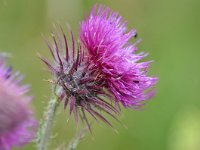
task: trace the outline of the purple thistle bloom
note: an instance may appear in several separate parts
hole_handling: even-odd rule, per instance
[[[73,114],[77,125],[79,116],[88,126],[91,132],[89,120],[88,122],[85,111],[92,116],[95,120],[100,119],[108,125],[112,127],[108,120],[100,114],[100,110],[108,114],[117,120],[115,114],[119,113],[117,109],[107,102],[101,96],[107,97],[110,95],[105,92],[103,88],[104,82],[101,77],[96,70],[96,68],[90,62],[88,58],[87,50],[82,47],[79,43],[75,46],[75,41],[72,32],[70,32],[71,38],[71,47],[68,46],[68,42],[65,35],[62,30],[62,38],[59,33],[56,37],[53,33],[52,37],[53,41],[53,45],[51,45],[47,42],[48,46],[53,58],[54,62],[52,65],[47,59],[41,58],[44,63],[48,66],[54,77],[53,82],[51,79],[50,82],[56,85],[59,90],[59,96],[61,101],[64,101],[64,110],[69,105],[69,114]]]
[[[135,54],[137,48],[136,46],[137,42],[134,44],[129,43],[129,41],[132,37],[136,37],[137,34],[135,29],[130,30],[132,31],[127,32],[126,22],[122,21],[122,17],[115,12],[111,12],[108,7],[105,8],[101,6],[97,9],[97,6],[95,5],[92,10],[89,17],[87,18],[81,23],[79,35],[81,40],[85,47],[89,52],[89,58],[91,62],[95,64],[96,69],[101,75],[104,80],[105,86],[109,92],[113,94],[115,98],[114,99],[118,106],[119,101],[125,107],[137,108],[142,105],[144,100],[151,98],[154,94],[154,91],[150,89],[155,85],[157,81],[157,77],[148,77],[147,72],[148,68],[151,61],[147,62],[137,62],[148,55],[144,53]]]
[[[22,78],[17,71],[15,74],[11,74],[11,68],[6,68],[4,64],[2,62],[0,65],[0,120],[0,150],[10,150],[14,147],[18,147],[28,143],[29,142],[34,138],[34,132],[36,128],[36,121],[33,117],[33,115],[31,109],[29,108],[29,104],[31,100],[31,97],[25,95],[28,91],[28,90],[27,86],[23,86],[19,85]]]

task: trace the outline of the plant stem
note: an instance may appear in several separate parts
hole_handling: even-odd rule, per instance
[[[44,117],[44,121],[41,126],[41,127],[38,132],[38,136],[37,143],[38,150],[47,150],[49,138],[51,133],[51,130],[53,123],[56,111],[58,104],[58,96],[57,96],[54,94],[53,94],[49,102],[47,110],[44,115],[45,115]]]
[[[86,128],[81,129],[74,137],[70,142],[68,146],[67,150],[76,150],[77,147],[79,143],[84,137],[87,131],[88,131],[88,127],[84,127]]]

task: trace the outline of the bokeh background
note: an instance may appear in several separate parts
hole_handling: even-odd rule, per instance
[[[105,4],[121,14],[128,23],[128,27],[137,29],[139,37],[143,39],[142,43],[139,46],[140,51],[145,51],[150,53],[148,60],[154,59],[156,61],[152,65],[150,74],[159,76],[159,82],[156,87],[158,92],[155,97],[147,103],[143,110],[136,111],[130,110],[123,110],[123,114],[120,119],[128,128],[127,130],[114,121],[111,121],[119,133],[116,133],[108,127],[103,124],[93,123],[93,129],[94,135],[87,134],[85,139],[82,140],[78,147],[78,150],[200,150],[200,91],[200,84],[200,0],[107,0],[7,0],[0,0],[0,51],[7,52],[13,54],[8,63],[13,65],[15,70],[20,70],[26,77],[24,82],[30,84],[32,88],[31,94],[34,95],[33,107],[36,112],[36,117],[40,120],[47,103],[50,96],[50,85],[43,80],[50,78],[49,73],[44,69],[45,67],[41,62],[36,55],[37,52],[44,56],[49,57],[48,49],[44,42],[42,36],[49,37],[52,30],[54,30],[54,24],[61,25],[64,29],[69,23],[77,38],[77,33],[80,21],[88,14],[93,4],[97,3]],[[73,119],[67,124],[67,118],[68,111],[64,112],[61,108],[58,112],[54,130],[51,140],[50,150],[54,150],[59,146],[67,144],[76,131]],[[34,144],[29,144],[23,150],[32,150],[36,149]]]

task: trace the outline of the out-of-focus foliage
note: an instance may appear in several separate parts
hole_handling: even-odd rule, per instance
[[[37,57],[36,54],[38,52],[42,55],[49,56],[47,47],[44,42],[42,36],[48,37],[53,29],[53,24],[58,24],[65,28],[66,24],[70,24],[73,31],[77,34],[79,23],[90,10],[93,4],[100,3],[107,5],[113,10],[118,11],[128,22],[128,26],[136,28],[139,36],[143,41],[139,46],[140,50],[144,50],[150,53],[149,60],[154,59],[155,61],[152,65],[152,69],[151,74],[156,74],[159,78],[159,82],[157,86],[157,95],[145,105],[144,109],[139,111],[123,110],[124,115],[120,119],[128,126],[128,130],[113,121],[114,126],[118,129],[118,134],[102,124],[93,124],[94,136],[88,134],[78,147],[78,150],[153,150],[199,150],[200,146],[198,141],[200,137],[200,97],[199,93],[200,79],[200,43],[199,45],[200,25],[200,0],[170,0],[166,1],[162,0],[119,0],[115,1],[107,0],[100,0],[96,1],[92,0],[24,0],[0,0],[0,50],[13,54],[9,62],[13,64],[14,69],[18,69],[26,76],[25,82],[30,83],[34,97],[34,107],[38,118],[42,118],[42,112],[47,103],[50,92],[50,85],[42,80],[50,78],[50,76],[47,71],[43,70],[44,66]],[[56,145],[62,145],[68,142],[76,130],[72,118],[67,124],[67,116],[68,112],[62,112],[62,108],[58,113],[51,146],[52,150],[56,148]],[[27,150],[35,150],[34,144],[30,144],[23,149]]]

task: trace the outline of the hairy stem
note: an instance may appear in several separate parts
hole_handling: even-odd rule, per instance
[[[67,148],[67,150],[76,150],[77,147],[79,143],[84,137],[87,131],[88,131],[88,127],[81,129],[74,137],[70,142]]]
[[[47,150],[49,139],[51,131],[51,130],[53,123],[56,111],[58,104],[58,96],[57,96],[54,94],[53,94],[49,102],[47,110],[44,115],[44,121],[42,123],[41,127],[38,132],[37,143],[38,150]]]

